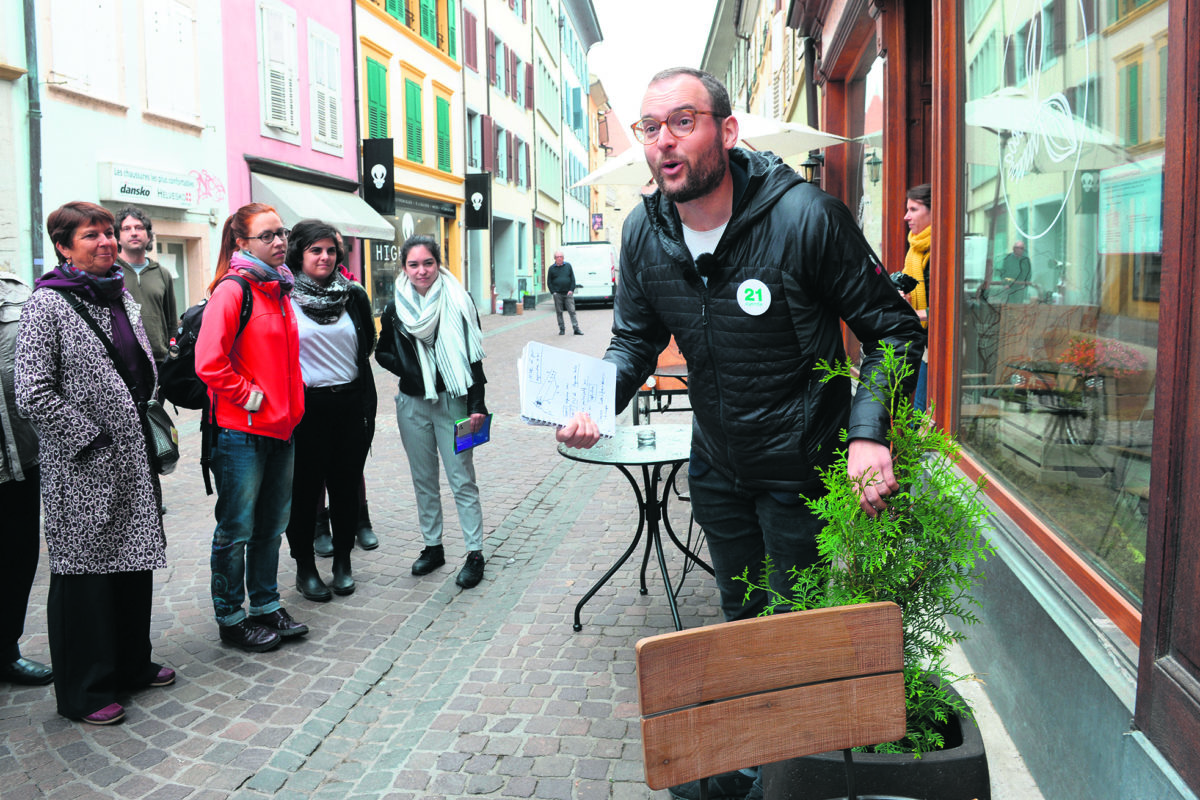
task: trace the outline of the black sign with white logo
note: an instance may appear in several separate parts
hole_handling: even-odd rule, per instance
[[[362,195],[364,200],[382,216],[395,216],[394,161],[393,139],[386,139],[364,139],[362,143],[363,161],[363,178]]]
[[[491,195],[492,177],[490,172],[470,173],[465,176],[465,183],[466,201],[464,211],[464,217],[465,227],[470,230],[490,230],[492,219]]]

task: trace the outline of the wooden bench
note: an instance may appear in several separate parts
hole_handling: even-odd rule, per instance
[[[635,647],[646,783],[656,790],[700,779],[701,798],[707,798],[707,778],[721,773],[801,756],[897,740],[906,735],[901,614],[894,603],[877,603],[774,615],[643,638]],[[847,780],[853,797],[852,771]]]

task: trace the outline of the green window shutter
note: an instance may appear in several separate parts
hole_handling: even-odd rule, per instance
[[[386,0],[386,4],[385,8],[388,14],[399,20],[403,21],[404,15],[403,0]]]
[[[421,96],[421,86],[413,81],[405,79],[406,151],[406,158],[411,161],[423,163]]]
[[[457,16],[455,0],[447,0],[446,4],[447,10],[447,53],[452,60],[457,60],[456,47]]]
[[[387,92],[386,67],[373,59],[367,57],[367,87],[368,103],[367,116],[368,138],[387,138]]]
[[[437,33],[436,0],[420,0],[420,36],[435,46],[437,46]]]
[[[447,172],[451,172],[450,129],[450,105],[447,99],[438,96],[436,101],[437,121],[437,169]]]
[[[1140,140],[1139,124],[1140,120],[1139,97],[1140,93],[1139,68],[1137,64],[1131,64],[1126,71],[1126,145],[1137,144]]]

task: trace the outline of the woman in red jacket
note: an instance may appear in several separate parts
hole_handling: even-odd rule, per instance
[[[222,641],[251,653],[271,650],[284,638],[306,635],[308,627],[295,621],[280,605],[277,577],[280,538],[289,520],[293,471],[293,431],[304,413],[304,392],[299,359],[297,325],[289,298],[294,278],[284,263],[289,233],[272,206],[251,204],[241,208],[225,222],[216,274],[196,345],[196,373],[208,385],[211,420],[217,427],[212,451],[212,470],[218,496],[211,562],[213,603]],[[231,274],[248,283],[254,307],[245,328],[238,334],[243,289]],[[242,604],[249,594],[248,615]]]

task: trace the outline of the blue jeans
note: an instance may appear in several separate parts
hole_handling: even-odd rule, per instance
[[[818,561],[816,537],[825,525],[808,508],[797,493],[748,491],[693,455],[688,467],[693,516],[704,531],[726,621],[756,617],[766,606],[768,598],[765,592],[756,589],[747,599],[746,584],[733,580],[748,568],[752,579],[758,578],[762,571],[766,555],[770,554],[774,567],[770,585],[775,590],[788,597],[792,583],[788,573],[793,566],[802,570]]]
[[[293,442],[222,429],[216,435],[211,467],[218,497],[215,508],[217,524],[214,534],[211,558],[212,583],[211,588],[216,619],[219,625],[235,625],[247,617],[242,605],[248,592],[250,615],[268,614],[280,608],[277,575],[280,541],[289,519],[293,476]]]

